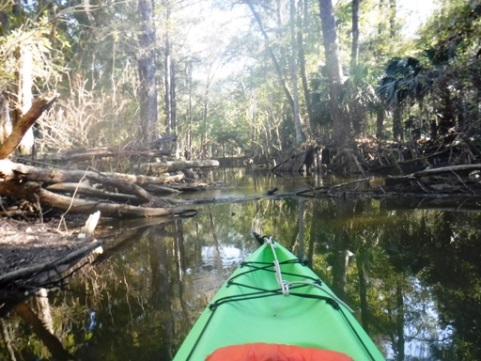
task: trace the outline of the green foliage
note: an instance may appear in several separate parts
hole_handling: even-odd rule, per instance
[[[32,56],[32,72],[34,79],[34,83],[38,92],[43,92],[56,85],[66,70],[64,66],[63,55],[61,51],[55,47],[51,39],[52,29],[45,18],[43,16],[35,26],[24,26],[12,30],[6,35],[0,38],[0,60],[0,90],[14,89],[15,74],[20,66],[17,64],[16,53],[20,47],[24,47],[28,49]]]
[[[155,22],[158,34],[156,47],[158,88],[162,98],[165,94],[165,54],[169,52],[173,64],[176,95],[177,134],[180,147],[199,157],[258,154],[265,159],[271,159],[295,143],[292,112],[273,65],[264,38],[245,2],[193,2],[185,0],[177,3],[169,2],[155,3]],[[424,27],[418,40],[403,39],[401,31],[402,20],[388,1],[365,0],[361,2],[359,15],[360,39],[359,67],[348,68],[351,45],[351,1],[338,1],[335,7],[341,59],[345,76],[341,101],[344,115],[352,120],[356,135],[370,135],[375,127],[375,114],[382,99],[388,110],[398,105],[405,110],[404,116],[429,120],[439,115],[438,123],[475,130],[479,116],[479,90],[481,86],[479,47],[481,5],[475,0],[444,2],[440,11]],[[87,4],[78,0],[73,2],[53,1],[43,8],[40,1],[24,4],[20,16],[14,16],[7,4],[0,9],[8,21],[0,42],[0,89],[12,89],[16,65],[14,51],[20,41],[33,48],[36,93],[53,90],[60,91],[62,103],[52,112],[68,110],[80,116],[82,106],[89,113],[86,134],[81,137],[72,132],[51,142],[58,149],[64,150],[74,146],[128,142],[137,135],[138,81],[137,68],[139,27],[135,2],[89,0]],[[300,110],[304,120],[311,116],[308,134],[329,141],[332,123],[329,107],[329,81],[325,73],[318,3],[307,1],[297,8],[295,30],[302,35],[306,74],[309,83],[307,100],[300,93]],[[288,1],[252,1],[261,18],[273,52],[290,88],[290,64],[300,70],[299,57],[292,58]],[[65,120],[71,129],[80,124],[75,115],[50,115]],[[88,106],[77,100],[90,91]],[[82,90],[77,89],[76,78],[82,79]],[[313,114],[307,114],[307,101],[312,105]],[[302,90],[301,77],[297,73],[298,87]],[[166,112],[160,100],[159,114]],[[162,133],[167,126],[161,123],[159,129]],[[377,86],[379,98],[372,92]]]
[[[397,107],[408,103],[408,99],[413,103],[416,101],[421,101],[431,88],[433,82],[427,76],[419,60],[410,57],[404,58],[393,58],[387,65],[385,71],[385,76],[380,80],[379,87],[376,89],[377,93],[387,106],[392,107]]]
[[[479,45],[477,40],[481,34],[480,26],[481,18],[481,3],[476,0],[468,1],[452,1],[444,3],[443,7],[438,14],[429,21],[421,32],[423,36],[420,42],[420,46],[424,48],[429,59],[433,65],[445,65],[450,63],[457,58],[466,59],[467,54],[474,55],[479,51]]]

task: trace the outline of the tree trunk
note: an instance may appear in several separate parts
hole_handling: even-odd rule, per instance
[[[364,248],[360,249],[355,259],[358,271],[359,293],[360,304],[361,316],[361,323],[365,331],[369,333],[370,326],[369,321],[369,307],[367,289],[368,291],[368,285],[366,277],[365,264],[367,249]]]
[[[6,353],[9,357],[8,361],[17,361],[17,359],[15,353],[14,343],[11,336],[11,331],[5,322],[4,318],[0,319],[0,325],[2,338],[6,349]]]
[[[140,53],[138,61],[139,73],[139,80],[140,84],[139,91],[140,112],[141,132],[143,141],[151,141],[158,137],[158,131],[157,93],[155,71],[155,35],[153,21],[153,2],[150,0],[139,0],[139,11],[141,23],[141,33],[139,37]]]
[[[333,7],[332,0],[319,0],[320,11],[321,15],[322,30],[328,75],[329,79],[330,107],[333,123],[334,131],[333,135],[335,144],[340,148],[345,144],[349,142],[351,137],[349,120],[344,116],[341,105],[341,94],[343,79],[343,74],[340,60],[336,26]]]
[[[2,6],[1,8],[0,6],[0,36],[6,36],[6,35],[10,30],[10,18],[9,14],[4,10],[6,10],[6,6]]]
[[[351,59],[351,69],[355,68],[358,65],[359,49],[359,0],[352,0],[352,36]]]
[[[396,26],[396,22],[397,10],[396,0],[389,0],[389,31],[391,36],[393,37],[395,36],[397,31]]]
[[[17,63],[17,98],[15,124],[21,119],[32,106],[33,96],[32,92],[33,82],[33,76],[32,72],[33,68],[33,57],[29,43],[21,43],[16,51]],[[34,144],[34,139],[33,130],[30,126],[25,132],[18,148],[19,152],[23,155],[30,155],[32,152]]]
[[[192,138],[193,116],[193,82],[192,75],[193,61],[191,60],[186,63],[186,74],[188,85],[188,101],[186,119],[186,126],[183,131],[185,139],[183,147],[184,147],[184,157],[188,160],[192,158]]]
[[[384,116],[385,114],[383,108],[380,106],[379,105],[376,111],[376,137],[377,139],[381,139],[383,138],[384,126]]]
[[[404,333],[405,327],[404,312],[405,314],[404,307],[404,301],[403,296],[404,298],[402,286],[400,283],[396,287],[396,325],[397,341],[395,346],[396,358],[397,361],[405,361],[405,342]]]
[[[171,5],[169,0],[164,1],[165,11],[165,31],[164,35],[165,41],[165,49],[164,66],[165,72],[164,76],[165,92],[165,108],[167,133],[170,134],[175,133],[176,129],[175,108],[175,88],[174,67],[171,54],[172,48],[170,38]]]
[[[402,105],[396,105],[394,109],[393,110],[393,135],[394,139],[399,140],[403,140],[402,119]]]
[[[305,56],[304,47],[303,32],[307,21],[308,13],[308,6],[307,1],[299,2],[303,7],[302,12],[300,8],[299,10],[297,18],[298,25],[297,30],[297,42],[299,65],[299,69],[301,77],[302,84],[305,102],[309,120],[309,124],[306,125],[309,129],[312,125],[314,118],[308,82],[307,77]]]
[[[50,353],[53,359],[60,360],[69,360],[73,357],[64,349],[62,344],[58,338],[46,328],[42,321],[25,302],[16,306],[15,307],[15,311],[25,322],[31,326],[34,333],[42,342],[46,347]]]
[[[292,88],[293,107],[292,109],[294,118],[294,122],[296,133],[296,140],[297,144],[301,144],[305,139],[302,129],[302,122],[300,114],[299,105],[299,101],[297,79],[297,64],[296,60],[298,53],[297,49],[296,32],[296,11],[295,0],[290,0],[290,27],[291,45],[290,64],[290,68]]]
[[[8,137],[12,132],[13,128],[12,119],[11,121],[9,102],[7,98],[2,94],[0,94],[0,145],[4,143]]]
[[[165,55],[164,64],[165,72],[164,76],[165,92],[165,102],[166,126],[168,134],[176,134],[176,130],[177,126],[176,121],[176,100],[175,77],[175,72],[174,63],[172,59],[172,48],[170,40],[170,13],[171,15],[170,1],[166,1],[165,4],[166,9],[165,28]],[[178,143],[176,142],[169,148],[178,158]]]

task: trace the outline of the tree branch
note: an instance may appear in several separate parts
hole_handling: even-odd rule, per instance
[[[18,121],[13,130],[4,143],[0,145],[0,159],[7,158],[18,146],[22,140],[24,135],[28,130],[42,114],[45,111],[50,108],[54,101],[57,99],[58,95],[56,94],[52,96],[42,96],[36,99],[33,103],[31,107],[25,115]]]

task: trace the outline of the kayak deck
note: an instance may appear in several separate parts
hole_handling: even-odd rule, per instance
[[[345,353],[355,360],[385,360],[382,355],[356,320],[347,306],[335,296],[329,288],[306,266],[289,251],[275,242],[271,241],[264,244],[247,259],[233,274],[214,297],[210,305],[204,311],[192,329],[176,355],[174,361],[203,360],[216,349],[231,345],[247,344],[260,342],[291,345],[336,351]]]

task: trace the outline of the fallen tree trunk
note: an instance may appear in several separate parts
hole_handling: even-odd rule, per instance
[[[0,160],[0,176],[6,180],[17,179],[36,181],[51,184],[56,183],[79,182],[83,179],[88,179],[102,183],[107,179],[116,180],[132,183],[139,185],[154,184],[163,184],[171,182],[177,182],[184,179],[184,175],[161,175],[156,177],[118,173],[102,173],[91,171],[70,170],[68,171],[60,169],[50,168],[40,168],[18,163],[15,163],[8,160]]]
[[[427,169],[412,174],[416,177],[428,176],[446,173],[467,173],[478,170],[481,170],[481,162],[476,164],[471,164],[455,165],[443,167]]]
[[[41,187],[39,183],[34,182],[18,183],[14,181],[7,181],[5,182],[0,182],[0,193],[7,196],[29,200],[34,203],[38,203],[73,213],[86,214],[90,214],[96,211],[100,211],[102,216],[120,218],[131,218],[169,216],[183,215],[187,214],[190,215],[196,212],[179,207],[175,208],[139,207],[126,204],[112,203],[104,201],[82,199],[69,197],[53,193]]]
[[[177,139],[176,135],[171,134],[148,143],[133,143],[121,146],[107,146],[87,148],[82,148],[74,149],[64,153],[46,154],[43,156],[47,159],[53,161],[76,161],[89,160],[93,158],[120,157],[133,157],[137,156],[150,157],[171,156],[170,145],[173,142]]]
[[[178,161],[156,162],[144,163],[140,165],[140,169],[143,173],[147,173],[151,172],[156,173],[165,173],[167,172],[183,170],[191,168],[215,168],[219,167],[219,162],[216,160],[187,160],[183,161],[179,160]]]
[[[48,154],[44,155],[46,159],[53,161],[65,162],[72,161],[78,161],[89,160],[93,158],[122,157],[137,157],[135,156],[151,157],[170,156],[172,152],[163,150],[143,148],[135,149],[128,149],[109,147],[100,147],[94,148],[83,149],[65,153]]]
[[[7,181],[11,180],[30,181],[37,181],[47,183],[80,182],[85,179],[89,181],[112,186],[135,195],[139,199],[141,203],[146,203],[153,200],[153,196],[136,184],[128,181],[117,175],[111,174],[107,175],[100,173],[89,171],[65,171],[57,169],[43,169],[16,163],[6,160],[0,160],[0,175]]]
[[[99,198],[112,201],[119,202],[126,202],[134,204],[139,204],[143,203],[138,197],[128,194],[117,193],[105,191],[100,189],[97,189],[83,183],[56,183],[45,188],[50,191],[82,195]]]
[[[87,200],[69,197],[56,194],[48,191],[40,187],[38,191],[39,201],[44,204],[67,211],[82,214],[89,214],[96,211],[100,211],[103,216],[121,218],[135,218],[148,217],[171,216],[182,214],[186,210],[179,208],[162,208],[140,207],[125,204],[113,203],[109,203],[105,201]]]

